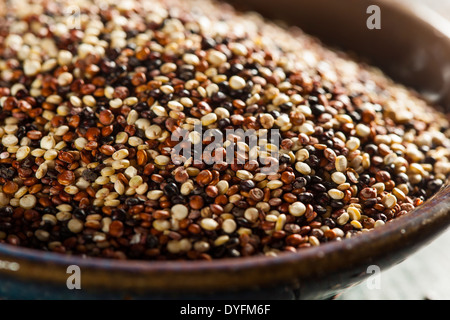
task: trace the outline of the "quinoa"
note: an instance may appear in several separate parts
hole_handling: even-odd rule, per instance
[[[387,78],[381,71],[350,59],[343,53],[327,49],[317,40],[294,28],[286,30],[252,14],[237,13],[228,5],[202,0],[128,0],[119,2],[86,0],[75,2],[80,15],[68,16],[66,10],[74,1],[22,0],[9,4],[0,21],[0,242],[49,251],[107,258],[160,260],[171,259],[205,260],[256,255],[272,256],[357,236],[407,214],[434,194],[445,184],[450,172],[450,133],[446,116],[436,111],[413,92]],[[222,133],[227,129],[255,130],[256,135],[275,129],[281,132],[280,145],[266,144],[277,156],[251,161],[248,154],[265,152],[238,140],[237,147],[245,151],[244,163],[173,161],[171,154],[177,142],[170,138],[181,128],[187,130],[189,139],[195,144],[209,145],[212,140],[193,131],[196,124]],[[262,169],[274,163],[279,166],[276,172],[266,173]],[[214,151],[214,156],[226,154],[225,143]]]

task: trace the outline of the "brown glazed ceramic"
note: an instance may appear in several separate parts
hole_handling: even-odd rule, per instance
[[[117,261],[61,255],[5,245],[0,245],[0,297],[49,299],[68,298],[197,298],[306,299],[331,297],[345,288],[366,278],[368,265],[377,265],[383,270],[400,262],[420,247],[428,243],[446,229],[450,222],[450,186],[446,185],[437,195],[413,212],[369,233],[340,242],[334,242],[303,250],[297,253],[285,253],[275,258],[257,257],[219,260],[210,262],[174,262]],[[307,32],[318,36],[328,44],[351,50],[379,66],[400,82],[410,85],[450,110],[450,36],[447,22],[419,7],[406,8],[387,1],[342,0],[280,0],[274,1],[252,0],[241,1],[238,6],[258,11],[270,18],[280,19],[291,25],[299,25]],[[381,30],[370,30],[366,28],[367,6],[377,4],[381,9]],[[67,290],[67,267],[71,265],[78,265],[81,270],[81,290]]]

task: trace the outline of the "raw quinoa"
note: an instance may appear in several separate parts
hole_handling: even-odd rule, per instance
[[[378,70],[351,60],[343,53],[327,49],[317,40],[294,28],[286,30],[253,14],[236,13],[230,6],[204,0],[186,1],[127,0],[123,1],[59,1],[21,0],[2,5],[0,23],[0,243],[62,253],[119,259],[165,260],[172,259],[206,260],[257,255],[274,256],[360,235],[409,213],[439,190],[445,183],[450,171],[450,144],[447,117],[436,111],[414,93],[389,79]],[[233,135],[231,139],[244,154],[244,162],[197,162],[185,157],[179,162],[173,160],[174,134],[182,129],[188,132],[186,139],[194,145],[209,145],[212,141],[194,131],[195,124],[217,133],[232,129],[253,130],[258,138],[276,129],[280,134],[279,141],[250,149],[246,140]],[[226,156],[230,141],[223,141],[223,145],[214,149],[213,156]],[[263,171],[270,164],[278,166],[274,172]],[[258,160],[251,160],[250,154],[258,155]]]

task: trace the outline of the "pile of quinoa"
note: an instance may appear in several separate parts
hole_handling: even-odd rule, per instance
[[[450,172],[450,135],[448,120],[407,89],[391,81],[378,70],[353,61],[340,52],[330,50],[297,29],[285,30],[252,14],[239,14],[227,5],[201,0],[50,1],[20,0],[0,6],[0,243],[62,253],[119,259],[204,259],[260,255],[275,256],[282,252],[293,252],[332,241],[340,241],[370,231],[410,212],[443,187]],[[197,122],[205,129],[254,129],[258,135],[276,128],[281,132],[280,146],[271,160],[280,165],[277,173],[265,174],[260,171],[267,163],[253,160],[242,163],[195,164],[190,159],[175,165],[170,156],[175,143],[170,137],[179,128],[192,131]],[[209,142],[190,134],[191,141],[205,145]],[[241,140],[239,146],[248,152],[264,152],[260,150],[246,150],[246,142]],[[224,147],[214,151],[224,153]]]

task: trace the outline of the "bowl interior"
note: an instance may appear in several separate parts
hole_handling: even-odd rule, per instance
[[[305,32],[318,37],[327,45],[334,46],[355,53],[359,56],[365,58],[399,82],[416,89],[431,102],[438,104],[450,111],[450,40],[450,22],[430,9],[415,2],[380,0],[375,1],[359,0],[332,1],[328,0],[303,0],[299,1],[285,0],[272,1],[266,0],[247,0],[243,1],[229,0],[234,6],[243,10],[254,10],[260,13],[265,17],[281,21],[287,24],[301,27]],[[381,29],[368,30],[367,19],[371,16],[366,12],[370,5],[377,5],[380,9]]]

